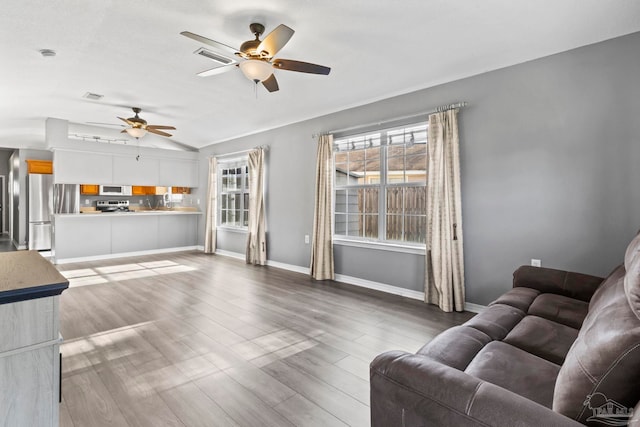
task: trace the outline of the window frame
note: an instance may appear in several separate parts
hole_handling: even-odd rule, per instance
[[[248,231],[248,224],[244,226],[244,216],[246,212],[248,222],[248,215],[249,181],[248,156],[240,157],[225,159],[219,159],[217,167],[217,204],[216,208],[217,212],[217,228],[230,231],[243,232]],[[240,225],[233,225],[228,222],[223,223],[222,220],[223,207],[222,200],[223,195],[231,195],[240,196]],[[241,174],[241,182],[239,190],[223,192],[223,170],[239,169],[243,169],[244,173]],[[229,209],[228,205],[224,210],[228,212],[236,209]]]
[[[388,134],[399,129],[409,129],[424,126],[428,134],[428,121],[419,121],[396,126],[391,126],[370,130],[366,132],[353,134],[344,134],[334,138],[334,153],[332,158],[334,186],[333,191],[332,222],[332,237],[335,244],[346,246],[361,247],[406,253],[425,254],[425,243],[387,239],[387,189],[392,188],[424,187],[426,192],[427,182],[406,181],[402,182],[388,182],[389,154]],[[340,152],[337,148],[339,144],[355,139],[380,134],[380,155],[379,182],[375,184],[367,184],[337,185],[335,178],[336,168],[336,153]],[[336,234],[336,196],[338,191],[360,190],[368,188],[378,188],[378,237],[350,236],[347,229],[345,234]],[[403,213],[402,233],[406,232],[404,219],[407,215]],[[406,174],[406,165],[402,172]],[[357,213],[364,217],[364,212]],[[349,214],[347,211],[347,225]],[[406,150],[404,155],[406,160]],[[425,141],[425,145],[429,142]],[[406,143],[402,145],[406,147]]]

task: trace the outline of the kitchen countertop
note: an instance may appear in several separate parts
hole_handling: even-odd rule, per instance
[[[0,304],[4,304],[58,295],[68,288],[69,282],[50,262],[45,259],[36,251],[18,251],[0,254]]]
[[[152,210],[150,211],[117,212],[84,213],[70,213],[54,214],[54,217],[104,217],[137,216],[162,215],[200,215],[203,213],[199,211],[164,210]]]

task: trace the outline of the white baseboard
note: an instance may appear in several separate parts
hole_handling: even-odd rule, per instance
[[[216,255],[219,255],[233,258],[238,259],[244,261],[246,260],[245,254],[229,251],[218,249],[215,252]]]
[[[401,296],[412,299],[420,300],[424,300],[424,292],[416,291],[382,283],[340,274],[336,274],[335,277],[336,281],[370,289],[381,291],[383,292]]]
[[[335,281],[396,295],[417,300],[424,301],[424,292],[407,289],[383,283],[368,280],[341,274],[335,274]],[[268,260],[267,265],[273,267],[304,274],[310,274],[310,268],[304,267]],[[216,250],[215,254],[230,257],[245,261],[245,255],[240,253],[222,250]],[[466,302],[465,305],[465,311],[476,313],[480,312],[487,306]]]
[[[486,307],[487,306],[473,303],[465,302],[465,311],[476,313],[479,313],[483,311]]]
[[[156,254],[197,250],[198,246],[185,246],[187,247],[182,247],[158,249],[123,253],[101,255],[84,257],[61,259],[55,259],[53,264],[64,264],[80,262],[113,259],[137,256],[151,255]]]

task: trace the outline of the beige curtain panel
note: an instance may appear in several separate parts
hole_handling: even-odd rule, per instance
[[[266,236],[266,228],[264,194],[264,149],[258,148],[250,151],[248,157],[249,179],[249,206],[248,231],[246,253],[246,261],[248,264],[261,265],[266,265],[267,261]]]
[[[312,235],[312,248],[310,274],[315,280],[331,280],[335,279],[332,234],[333,181],[333,135],[320,135],[318,142],[316,172],[315,205]]]
[[[205,225],[205,241],[204,252],[210,254],[216,253],[216,235],[217,213],[217,159],[213,157],[209,159],[209,170]]]
[[[433,114],[429,116],[428,139],[427,213],[425,283],[425,302],[438,305],[444,312],[463,311],[465,298],[462,221],[460,179],[459,141],[457,119],[458,109]]]

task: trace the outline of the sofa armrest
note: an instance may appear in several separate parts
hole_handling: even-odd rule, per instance
[[[396,426],[408,427],[429,426],[453,426],[458,427],[481,426],[544,425],[550,427],[585,427],[575,421],[521,396],[423,356],[399,351],[390,351],[377,356],[370,365],[371,407],[371,427]]]
[[[513,274],[513,287],[525,287],[532,288],[544,293],[553,293],[589,302],[593,294],[600,284],[603,282],[604,278],[578,273],[547,268],[527,266],[526,265],[518,268]]]

